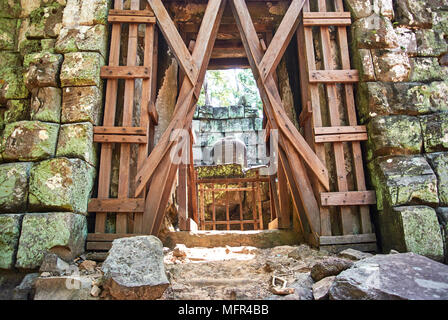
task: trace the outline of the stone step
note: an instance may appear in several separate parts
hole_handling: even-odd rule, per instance
[[[248,246],[263,249],[286,245],[298,245],[300,241],[298,233],[292,230],[264,230],[260,231],[205,231],[183,232],[170,232],[160,237],[165,247],[174,248],[178,244],[183,244],[187,247],[191,248],[198,247],[212,248],[217,247],[223,247],[228,246],[233,247]]]

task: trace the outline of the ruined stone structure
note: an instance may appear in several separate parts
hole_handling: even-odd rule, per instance
[[[88,228],[93,229],[94,219],[88,216],[88,201],[96,193],[95,183],[98,170],[98,152],[94,139],[94,126],[101,125],[104,105],[101,69],[108,61],[109,36],[108,11],[112,4],[110,0],[0,0],[0,270],[27,270],[39,268],[45,251],[50,250],[69,260],[84,252]],[[358,120],[367,127],[368,141],[364,143],[367,177],[377,196],[377,207],[371,211],[380,248],[384,251],[414,252],[441,261],[448,258],[448,54],[448,4],[443,0],[344,0],[344,6],[352,13],[351,40],[352,63],[359,72],[360,82],[356,91]],[[167,44],[160,36],[158,67],[158,95],[155,104],[159,117],[154,135],[156,144],[172,119],[178,91],[179,67]],[[293,45],[277,68],[279,91],[289,118],[299,129],[299,115],[301,111],[298,63],[290,57],[298,51]],[[266,21],[276,26],[288,7],[273,1],[267,11],[272,15]],[[199,18],[177,12],[180,21]],[[321,47],[315,45],[316,59],[322,59]],[[117,180],[117,167],[112,180]]]

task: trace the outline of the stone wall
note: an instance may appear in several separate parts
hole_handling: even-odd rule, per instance
[[[447,256],[446,245],[446,226],[448,215],[448,86],[447,78],[448,72],[448,6],[445,0],[424,0],[345,0],[354,20],[352,31],[352,47],[355,67],[360,70],[361,80],[357,93],[360,121],[368,127],[367,158],[371,183],[377,192],[378,208],[374,218],[384,251],[395,249],[401,251],[410,251],[440,260]]]
[[[87,229],[86,217],[88,200],[93,188],[97,163],[97,153],[93,143],[93,126],[100,124],[102,114],[102,98],[103,92],[100,70],[107,56],[108,33],[106,25],[109,0],[0,0],[0,269],[33,269],[38,268],[45,251],[50,250],[69,260],[83,252]]]
[[[211,155],[214,144],[225,137],[233,137],[244,143],[246,147],[247,159],[247,166],[254,166],[265,162],[264,156],[266,153],[264,146],[264,140],[261,132],[263,127],[263,123],[262,112],[256,108],[249,106],[237,105],[239,106],[221,107],[205,106],[197,107],[196,113],[193,122],[193,127],[197,140],[193,147],[193,152],[195,165],[210,165],[214,164]]]

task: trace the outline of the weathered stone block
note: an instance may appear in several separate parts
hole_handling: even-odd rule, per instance
[[[14,52],[4,51],[0,51],[0,68],[4,68],[8,67],[17,66],[21,65],[20,56],[18,53]]]
[[[7,109],[5,112],[4,119],[5,123],[11,123],[21,121],[29,120],[30,118],[30,104],[28,100],[8,100],[7,103]]]
[[[68,87],[63,89],[62,115],[61,118],[62,123],[89,122],[95,125],[99,125],[102,113],[102,94],[100,89],[95,86],[88,86],[86,87]]]
[[[0,153],[5,161],[37,161],[49,158],[55,156],[57,137],[58,137],[59,125],[57,124],[46,123],[37,121],[22,121],[6,125],[0,145]]]
[[[110,2],[107,0],[81,0],[82,6],[81,4],[80,10],[79,23],[82,25],[89,25],[87,26],[98,24],[107,25],[108,7]]]
[[[378,81],[389,82],[400,82],[407,81],[410,73],[411,66],[407,54],[401,50],[372,50],[372,55],[375,69],[375,73]]]
[[[213,133],[217,132],[221,132],[225,131],[225,120],[210,120],[209,125],[210,123],[210,132],[214,132]]]
[[[52,1],[44,5],[37,8],[30,13],[30,25],[26,34],[27,38],[56,38],[59,34],[62,27],[62,19],[64,8],[58,1]]]
[[[0,165],[0,213],[8,213],[25,212],[27,204],[28,192],[28,180],[32,163],[11,163]]]
[[[404,116],[397,115],[399,116],[379,116],[374,118],[369,122],[368,127],[369,140],[368,141],[368,159],[370,160],[377,156],[414,154],[418,154],[421,152],[423,142],[420,123],[418,117]]]
[[[386,208],[397,206],[420,204],[425,204],[436,207],[439,203],[437,183],[437,178],[431,167],[423,156],[396,156],[394,157],[386,157],[378,158],[368,164],[372,183],[377,191],[377,206],[380,211]]]
[[[24,99],[28,97],[28,91],[25,85],[22,73],[22,69],[18,67],[5,67],[0,69],[0,103],[6,103],[7,100],[16,99]]]
[[[40,88],[33,90],[31,102],[31,119],[36,120],[59,123],[61,118],[61,105],[62,101],[61,90],[60,88],[50,87],[46,87],[44,88]]]
[[[24,56],[24,67],[28,69],[25,75],[25,82],[27,87],[30,91],[37,87],[58,87],[58,76],[62,61],[63,61],[63,56],[59,54],[53,54],[46,52],[41,52],[28,55]]]
[[[248,106],[244,106],[244,116],[247,118],[256,118],[260,116],[259,111],[257,107]]]
[[[353,38],[358,48],[373,49],[377,49],[396,48],[398,44],[398,39],[392,24],[391,21],[383,16],[374,14],[368,17],[360,19],[354,23],[352,27],[353,33]]]
[[[90,123],[80,123],[76,124],[72,124],[62,125],[60,131],[56,155],[57,157],[78,158],[83,160],[94,166],[96,165],[96,149],[93,143],[93,125]]]
[[[345,0],[345,2],[352,15],[356,19],[365,18],[369,16],[374,13],[387,17],[391,19],[393,18],[394,14],[392,0],[374,0],[372,5],[370,1],[366,2],[365,0]]]
[[[419,85],[409,84],[396,84],[399,93],[401,92],[406,94],[403,96],[399,96],[398,99],[403,99],[408,107],[412,108],[413,106],[419,110],[419,113],[426,113],[433,112],[448,111],[448,101],[446,98],[448,95],[448,81],[442,81],[440,82],[436,81],[429,84],[417,84]],[[404,85],[404,91],[400,90],[400,85]]]
[[[15,255],[18,245],[19,241],[20,231],[21,219],[23,215],[19,214],[4,214],[0,216],[0,269],[10,269],[14,267]]]
[[[356,69],[359,70],[360,76],[361,81],[376,81],[375,71],[374,68],[373,61],[370,50],[368,49],[360,49],[355,51],[354,63]]]
[[[392,249],[402,252],[411,252],[425,256],[441,262],[444,256],[442,235],[435,210],[426,206],[407,206],[405,207],[397,207],[389,209],[382,213],[383,228],[381,234],[384,251],[388,252]]]
[[[17,18],[19,17],[21,12],[21,8],[20,1],[2,0],[0,0],[0,17],[3,18]]]
[[[244,107],[240,105],[236,106],[230,106],[229,109],[229,118],[235,119],[236,118],[244,118]]]
[[[15,46],[16,33],[17,23],[17,19],[0,18],[0,50],[14,50]]]
[[[53,252],[65,260],[70,260],[78,256],[84,252],[84,247],[87,234],[87,224],[85,216],[66,212],[53,212],[51,213],[39,213],[27,214],[23,219],[22,228],[17,255],[16,267],[23,269],[34,269],[40,266],[46,252]]]
[[[417,55],[417,42],[416,35],[414,31],[408,28],[403,27],[399,27],[394,29],[397,36],[398,43],[398,47],[407,53],[408,55],[413,56]]]
[[[437,58],[411,58],[410,61],[412,70],[410,76],[409,80],[415,82],[425,82],[432,81],[443,80],[444,74],[442,67],[441,67]]]
[[[65,59],[61,69],[60,79],[62,87],[79,86],[101,86],[100,71],[101,68],[104,64],[104,59],[99,53],[93,52],[75,52],[73,53],[69,53],[65,55]]]
[[[229,116],[229,108],[227,107],[214,107],[213,110],[213,118],[216,119],[227,119]]]
[[[440,203],[441,206],[448,206],[448,153],[445,152],[429,154],[428,153],[427,157],[437,177],[438,184],[438,188]]]
[[[213,117],[213,110],[214,110],[213,106],[201,106],[199,107],[198,108],[198,118],[201,119],[212,119]]]
[[[63,28],[55,46],[56,53],[66,53],[82,51],[87,51],[98,52],[106,59],[107,47],[107,31],[105,26],[100,24],[93,26],[81,26],[73,29]]]
[[[396,21],[400,24],[407,25],[415,27],[431,27],[432,23],[432,15],[431,10],[428,10],[426,1],[422,0],[397,0],[395,14],[396,12]]]
[[[35,165],[31,170],[30,178],[29,201],[30,210],[40,212],[47,210],[67,211],[85,214],[87,213],[87,203],[92,190],[95,174],[94,168],[82,160],[77,159],[58,158],[41,162]]]
[[[448,113],[444,112],[445,113],[438,113],[431,115],[424,116],[420,117],[423,133],[425,152],[429,153],[448,150]]]
[[[426,29],[422,30],[416,30],[417,48],[417,52],[419,56],[430,56],[437,57],[444,53],[448,51],[448,45],[445,40],[442,33],[438,33],[431,29]]]
[[[436,11],[438,12],[433,12],[433,29],[435,32],[440,33],[444,35],[448,35],[448,12],[446,11]]]

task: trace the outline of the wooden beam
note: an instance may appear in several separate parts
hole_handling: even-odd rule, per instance
[[[310,77],[309,82],[312,83],[355,83],[359,82],[359,72],[356,70],[316,70],[310,72]]]
[[[111,23],[122,23],[143,24],[154,24],[157,22],[156,21],[155,17],[142,16],[122,15],[109,15],[108,18],[108,22]]]
[[[111,143],[132,144],[147,144],[148,142],[146,136],[137,135],[133,136],[129,135],[106,135],[96,134],[95,133],[93,142],[98,143]]]
[[[142,127],[94,127],[94,134],[100,134],[104,135],[108,134],[117,135],[139,135],[146,136],[147,132],[146,133],[147,129]]]
[[[315,135],[323,135],[344,134],[366,133],[367,133],[367,129],[366,126],[341,126],[337,127],[318,127],[314,128],[314,131]]]
[[[117,239],[126,238],[128,238],[138,236],[138,234],[116,234],[96,233],[89,233],[87,237],[87,241],[92,242],[111,242]]]
[[[328,135],[324,135],[316,136],[315,138],[315,142],[318,143],[329,143],[342,142],[367,141],[368,137],[367,133],[354,133],[352,134],[342,134]]]
[[[375,242],[376,244],[376,235],[374,234],[363,234],[361,235],[356,235],[334,236],[321,236],[319,239],[320,245],[341,245],[345,244],[366,243]]]
[[[313,19],[304,19],[303,22],[305,27],[324,26],[342,26],[347,27],[345,26],[350,26],[352,22],[351,19],[325,19],[327,18],[321,19],[317,19],[311,18]]]
[[[109,16],[137,16],[150,17],[154,17],[154,13],[152,11],[148,10],[126,10],[114,9],[110,9],[109,12]]]
[[[102,79],[135,79],[139,78],[146,79],[150,77],[150,72],[149,68],[145,67],[137,66],[105,66],[101,68],[100,75]]]
[[[134,212],[132,213],[140,212],[140,213],[144,212],[144,199],[91,199],[88,206],[88,212],[97,212],[116,213],[120,212],[124,213],[129,212]]]
[[[321,196],[321,202],[323,206],[349,206],[368,205],[372,205],[376,204],[376,195],[375,191],[355,191],[351,192],[344,192],[322,193]]]

